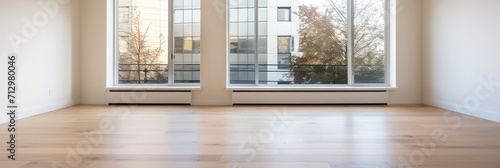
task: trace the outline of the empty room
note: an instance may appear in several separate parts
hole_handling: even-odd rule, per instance
[[[0,119],[0,168],[306,168],[500,168],[500,18],[500,1],[496,0],[16,0],[0,0],[0,73],[2,93]]]

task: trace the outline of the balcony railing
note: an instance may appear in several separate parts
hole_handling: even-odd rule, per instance
[[[259,84],[266,84],[272,83],[283,84],[348,84],[347,78],[348,74],[347,65],[321,65],[313,64],[315,65],[297,64],[293,65],[287,64],[259,64]],[[355,83],[385,83],[385,65],[355,65],[354,78]],[[255,64],[230,64],[230,84],[255,84]]]
[[[348,74],[347,65],[316,65],[264,64],[259,64],[259,84],[266,84],[272,83],[283,84],[347,84]],[[119,64],[119,84],[168,84],[169,76],[168,64]],[[384,65],[356,65],[354,69],[354,83],[385,83],[385,74]],[[255,64],[230,64],[230,84],[255,84]],[[174,64],[174,83],[199,83],[200,64]]]

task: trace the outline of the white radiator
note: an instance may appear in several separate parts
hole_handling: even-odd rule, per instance
[[[137,104],[160,105],[177,104],[181,105],[184,104],[189,105],[191,104],[192,96],[191,91],[179,90],[143,90],[139,91],[135,90],[110,90],[108,93],[108,104],[112,105],[127,104]]]
[[[232,100],[234,105],[243,104],[384,104],[388,104],[388,95],[387,91],[383,90],[376,90],[372,91],[232,91]]]

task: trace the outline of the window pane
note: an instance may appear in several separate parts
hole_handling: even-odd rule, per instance
[[[177,54],[183,53],[184,43],[184,41],[182,37],[175,37],[174,39],[174,43],[175,53],[179,53]]]
[[[184,36],[193,36],[193,25],[191,24],[184,24],[184,29],[183,27],[184,31]]]
[[[119,8],[119,23],[129,23],[130,21],[130,15],[129,6],[122,6],[120,7]]]
[[[282,7],[278,8],[278,15],[277,13],[278,19],[276,20],[281,21],[291,21],[290,18],[291,13],[291,9],[288,7]]]
[[[200,10],[193,10],[193,16],[192,14],[193,19],[193,23],[194,22],[198,23],[201,22],[201,18],[199,17],[201,17]]]
[[[231,37],[230,40],[230,44],[229,49],[230,47],[230,53],[238,53],[239,47],[239,42],[238,37]]]
[[[230,31],[230,36],[237,36],[238,34],[238,24],[236,23],[230,23],[229,33]]]
[[[201,7],[200,1],[202,0],[193,0],[192,4],[193,2],[193,9],[200,9]]]
[[[169,59],[167,50],[168,46],[168,41],[165,37],[169,34],[168,29],[168,24],[162,24],[164,12],[168,10],[168,0],[144,0],[137,3],[130,3],[130,1],[118,0],[117,2],[118,14],[116,19],[118,20],[117,31],[119,36],[117,41],[118,51],[118,57],[116,61],[118,62],[118,68],[115,73],[118,79],[118,84],[164,84],[168,83],[168,69]],[[149,26],[153,28],[148,29]]]
[[[353,50],[354,60],[353,58],[354,66],[354,83],[385,83],[385,9],[385,0],[355,0],[355,5],[354,10],[355,14],[354,23],[354,43]]]
[[[291,41],[291,37],[278,37],[278,53],[282,54],[291,53],[291,45],[290,47]]]
[[[255,9],[253,8],[248,8],[248,21],[252,21],[251,22],[255,21]]]
[[[238,16],[238,9],[230,9],[230,22],[237,22],[239,17]]]
[[[174,23],[182,23],[184,21],[183,17],[184,15],[183,10],[175,10],[174,13]]]
[[[258,11],[259,12],[258,15],[259,15],[258,17],[258,21],[261,22],[267,21],[267,8],[259,8]]]
[[[265,84],[272,85],[299,84],[347,84],[347,21],[344,16],[347,16],[347,0],[318,0],[314,1],[301,1],[298,6],[279,6],[277,16],[278,24],[284,28],[277,29],[275,34],[269,27],[268,37],[276,37],[268,40],[271,46],[277,53],[269,53],[269,61],[276,61],[278,64],[268,64],[266,69],[268,80]],[[297,16],[301,20],[292,20],[291,15]],[[291,11],[291,9],[296,9],[296,11]],[[293,47],[297,44],[298,48]]]
[[[193,0],[183,0],[184,1],[184,5],[183,8],[186,9],[193,9],[192,6],[193,8],[192,4]]]
[[[240,22],[244,22],[248,21],[248,9],[244,8],[243,9],[239,9],[238,17],[238,21]]]
[[[238,0],[238,5],[239,3],[238,7],[248,7],[248,0]]]
[[[267,36],[260,36],[259,38],[258,45],[259,53],[263,54],[267,53]]]
[[[248,30],[247,32],[248,28],[248,23],[244,22],[245,23],[239,23],[238,28],[239,28],[238,31],[239,29],[238,34],[240,36],[248,36]]]
[[[271,85],[302,84],[386,84],[386,79],[386,26],[385,0],[354,0],[348,4],[348,0],[318,0],[304,1],[280,0],[278,3],[264,0],[258,0],[258,7],[257,11],[251,6],[252,1],[244,0],[229,0],[230,9],[229,16],[230,53],[239,53],[238,58],[230,58],[230,84],[241,84],[244,79],[250,79],[249,84]],[[247,77],[258,75],[258,82]],[[256,58],[255,47],[258,52],[258,59],[253,61],[250,57]],[[352,69],[351,80],[349,80],[348,68]],[[353,22],[352,30],[347,27],[349,22]],[[258,67],[258,73],[250,72],[249,69],[254,70]],[[254,18],[253,12],[258,12],[258,17]],[[348,39],[352,40],[353,45],[348,45]],[[353,13],[348,13],[348,8],[352,8]],[[353,14],[353,18],[345,17]],[[352,47],[352,52],[347,48]]]
[[[174,36],[180,37],[178,36],[184,36],[184,25],[182,24],[174,24]]]
[[[200,30],[201,26],[200,23],[194,23],[193,26],[193,36],[199,36],[197,37],[201,36],[201,28]]]
[[[199,74],[201,46],[201,38],[200,40],[201,33],[200,24],[201,20],[200,16],[200,0],[186,0],[182,2],[182,6],[183,10],[180,10],[179,13],[184,16],[176,19],[181,21],[178,23],[174,24],[173,30],[174,34],[174,56],[175,54],[173,69],[174,73],[173,78],[174,76],[173,84],[184,83],[200,83]]]
[[[184,1],[182,0],[173,0],[174,5],[174,9],[183,9],[184,3]]]
[[[259,7],[267,7],[267,0],[258,0]]]
[[[184,22],[186,23],[193,22],[192,11],[193,10],[184,10]]]

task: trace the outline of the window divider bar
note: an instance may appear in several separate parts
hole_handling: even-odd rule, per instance
[[[174,9],[173,4],[174,6],[173,0],[169,0],[168,3],[168,37],[167,41],[168,45],[168,61],[169,59],[168,66],[169,70],[168,71],[168,82],[167,80],[168,85],[173,85],[174,83],[174,71],[173,73],[174,67],[174,62],[175,57],[174,50],[174,38],[173,34],[174,14]]]
[[[259,20],[258,18],[259,0],[255,0],[254,3],[254,23],[255,21],[254,28],[254,35],[255,45],[254,50],[255,56],[254,61],[255,59],[255,84],[258,85],[259,85],[260,74],[259,71],[260,70],[259,63],[259,35],[258,28]]]
[[[353,52],[354,46],[354,38],[353,40],[354,32],[354,4],[354,0],[347,0],[347,21],[348,25],[347,29],[348,33],[348,38],[347,51],[348,49],[347,55],[347,59],[348,65],[347,63],[348,75],[348,85],[352,86],[354,83],[354,57],[354,50]]]

